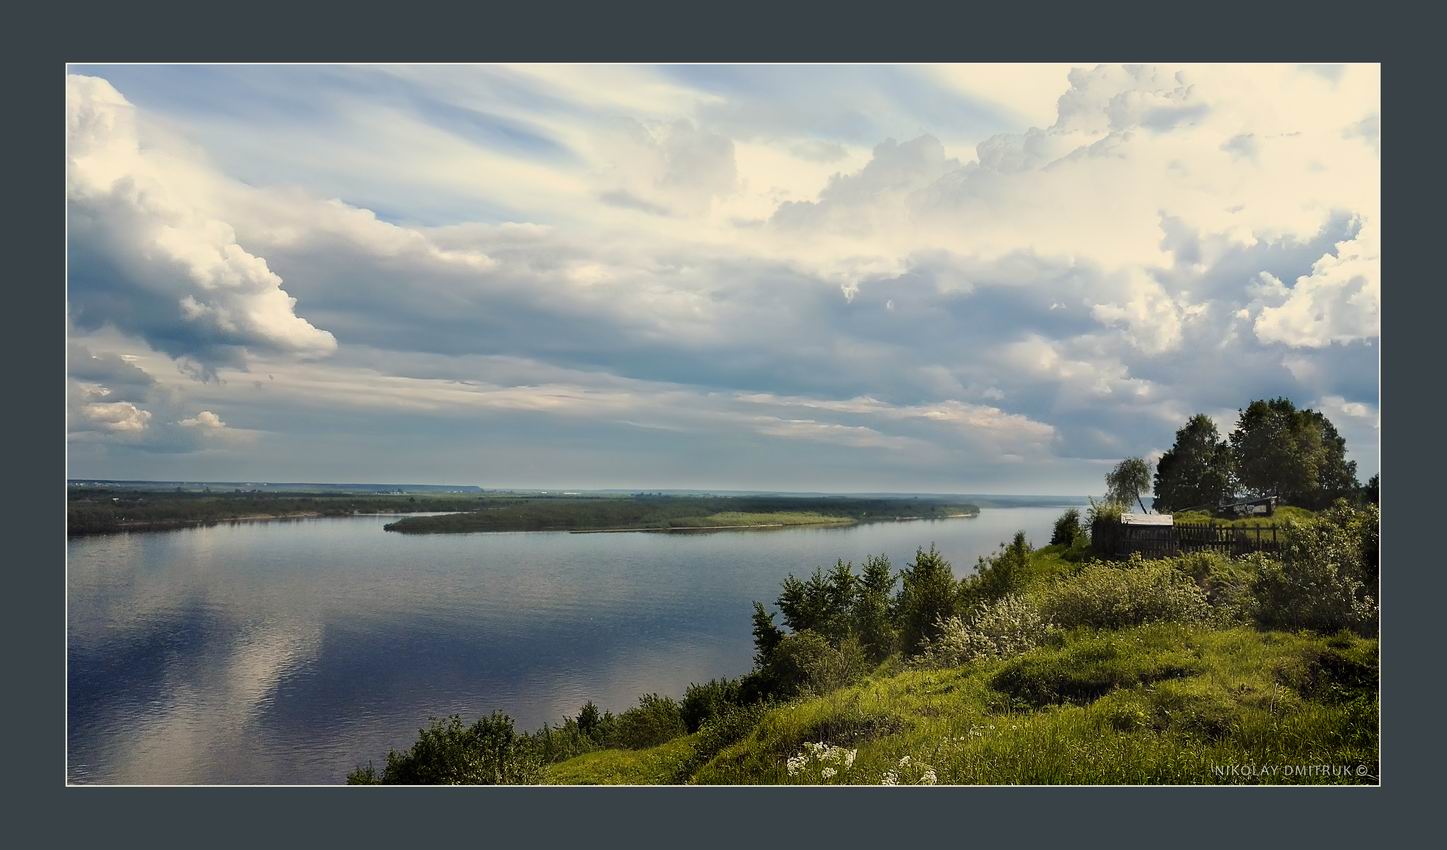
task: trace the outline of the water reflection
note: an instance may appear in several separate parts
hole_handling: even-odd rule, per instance
[[[752,599],[771,600],[783,575],[883,551],[902,567],[920,545],[935,543],[961,574],[1020,527],[1041,543],[1060,508],[991,509],[972,519],[698,535],[533,533],[405,536],[383,532],[384,516],[210,526],[159,533],[80,538],[69,543],[69,774],[72,782],[254,783],[337,782],[356,764],[409,744],[426,717],[502,709],[528,729],[575,711],[586,698],[618,711],[646,691],[680,694],[687,683],[747,670],[751,656],[749,615]]]

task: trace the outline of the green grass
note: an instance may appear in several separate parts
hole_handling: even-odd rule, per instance
[[[1193,511],[1174,513],[1173,518],[1175,523],[1202,523],[1211,522],[1219,525],[1236,527],[1241,526],[1280,525],[1288,520],[1305,521],[1315,516],[1314,512],[1305,508],[1293,506],[1279,506],[1271,516],[1254,516],[1234,518],[1217,517],[1206,511]]]
[[[731,511],[711,514],[706,516],[681,518],[670,523],[673,528],[700,527],[760,526],[782,526],[832,524],[852,524],[856,522],[854,518],[827,515],[818,512],[806,511],[745,512]]]
[[[695,735],[688,735],[649,749],[640,750],[607,749],[587,753],[551,766],[547,770],[547,783],[552,784],[583,785],[606,785],[629,784],[637,785],[674,784],[687,776],[683,773],[692,757]]]
[[[751,735],[724,750],[687,777],[679,774],[691,754],[692,736],[648,750],[595,752],[552,766],[549,781],[603,783],[790,784],[785,762],[809,741],[823,741],[858,751],[853,767],[829,781],[873,785],[909,755],[912,765],[932,766],[942,784],[1102,784],[1375,783],[1378,774],[1376,641],[1347,635],[1333,636],[1157,624],[1114,632],[1078,631],[1015,659],[946,670],[915,670],[875,678],[821,697],[791,703],[768,712]],[[1260,773],[1262,765],[1346,765],[1348,775]]]

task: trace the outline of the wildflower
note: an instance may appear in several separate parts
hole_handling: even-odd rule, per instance
[[[824,779],[828,779],[836,775],[836,770],[831,767],[824,767],[821,772],[821,777]]]
[[[906,767],[910,763],[911,759],[910,755],[905,755],[899,760],[898,764],[900,768]]]
[[[922,775],[918,784],[925,785],[933,785],[937,784],[937,777],[933,768],[928,768]]]
[[[888,771],[881,777],[881,785],[892,786],[898,785],[898,774],[894,771]]]
[[[857,753],[857,749],[855,750],[849,750],[845,755],[845,768],[847,769],[851,768],[855,760]]]

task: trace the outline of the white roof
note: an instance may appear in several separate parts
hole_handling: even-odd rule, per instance
[[[1122,513],[1121,518],[1122,523],[1130,525],[1169,526],[1173,526],[1173,515],[1162,514]]]

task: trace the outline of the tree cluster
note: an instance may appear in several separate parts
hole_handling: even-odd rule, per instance
[[[1176,434],[1174,445],[1158,460],[1154,477],[1154,507],[1159,511],[1212,509],[1240,495],[1254,496],[1275,495],[1284,503],[1315,509],[1322,508],[1341,498],[1368,500],[1375,498],[1375,483],[1369,493],[1358,484],[1355,461],[1347,460],[1345,441],[1325,414],[1312,409],[1299,409],[1287,398],[1254,401],[1239,413],[1236,426],[1227,439],[1223,439],[1209,416],[1197,413]]]

